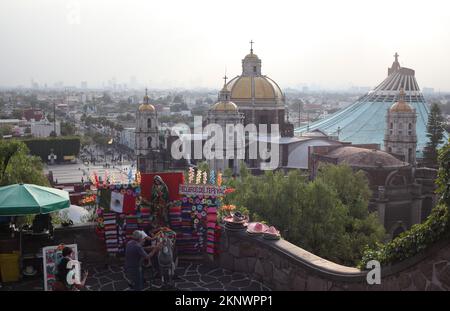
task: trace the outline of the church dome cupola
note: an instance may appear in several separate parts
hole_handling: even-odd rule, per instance
[[[225,75],[223,79],[224,79],[224,83],[223,87],[219,93],[219,101],[221,101],[225,102],[230,101],[231,97],[231,92],[227,87],[227,78],[229,78]]]
[[[401,88],[399,93],[399,97],[398,101],[391,106],[390,111],[391,112],[414,112],[412,107],[405,101],[405,93],[403,88]]]
[[[242,71],[243,71],[242,75],[245,76],[260,76],[261,74],[261,61],[256,54],[253,53],[253,41],[249,41],[251,45],[250,54],[246,55],[245,57],[242,61]]]
[[[390,153],[396,155],[415,167],[416,163],[417,137],[416,128],[417,118],[415,109],[405,101],[405,92],[403,88],[400,88],[398,101],[391,106],[388,110],[386,116],[385,136],[384,140],[385,150]]]
[[[151,104],[149,102],[149,97],[147,93],[147,89],[145,89],[145,95],[143,99],[143,103],[138,108],[140,112],[155,112],[155,107]]]
[[[227,87],[227,76],[225,75],[223,79],[224,79],[224,85],[219,94],[218,102],[211,107],[210,109],[211,111],[220,112],[233,112],[237,113],[238,109],[237,105],[230,101],[231,96],[231,92]]]

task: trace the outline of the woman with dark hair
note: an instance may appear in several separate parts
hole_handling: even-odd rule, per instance
[[[62,251],[62,257],[60,261],[57,266],[57,272],[56,277],[57,281],[54,283],[53,290],[58,291],[62,291],[79,290],[84,287],[88,274],[87,270],[83,273],[83,278],[80,283],[76,284],[77,283],[69,284],[67,281],[67,277],[69,273],[75,267],[67,268],[67,264],[71,261],[74,260],[73,256],[73,252],[72,248],[68,247],[64,247]]]

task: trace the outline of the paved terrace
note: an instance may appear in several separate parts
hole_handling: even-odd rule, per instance
[[[180,262],[176,270],[176,274],[174,287],[167,288],[162,286],[160,279],[151,279],[151,270],[145,270],[145,281],[153,280],[146,283],[145,291],[156,290],[174,290],[197,291],[269,291],[270,289],[261,283],[251,279],[247,274],[232,272],[221,268],[213,267],[203,264],[184,262]],[[125,278],[123,266],[118,264],[106,265],[97,265],[87,265],[89,275],[86,284],[86,290],[91,291],[126,291],[130,290],[128,283]],[[23,291],[41,291],[44,289],[42,276],[37,276],[33,278],[23,280],[17,283],[4,284],[0,291],[10,291],[14,290]]]

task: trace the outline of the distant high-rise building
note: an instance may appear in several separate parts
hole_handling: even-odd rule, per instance
[[[80,85],[81,89],[85,90],[89,87],[88,86],[86,81],[82,81]]]

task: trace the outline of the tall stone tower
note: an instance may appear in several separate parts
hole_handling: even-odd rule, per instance
[[[414,166],[416,165],[416,150],[417,146],[416,123],[417,118],[415,109],[405,101],[405,93],[402,87],[400,90],[398,101],[389,108],[386,117],[386,123],[384,143],[385,151],[398,156],[402,157],[404,161],[409,163]]]
[[[135,150],[137,161],[137,169],[143,173],[152,172],[159,170],[158,164],[160,150],[159,131],[159,127],[157,113],[155,107],[149,103],[149,99],[146,88],[146,92],[144,98],[137,111],[136,116],[135,142],[136,146]]]
[[[221,127],[223,135],[223,149],[222,150],[216,146],[214,151],[223,155],[223,158],[216,157],[208,160],[209,167],[217,171],[223,171],[228,168],[232,170],[234,174],[238,174],[240,169],[240,163],[245,155],[245,141],[239,141],[245,138],[239,136],[233,128],[227,127],[232,125],[243,124],[244,115],[239,112],[237,105],[230,101],[231,93],[227,88],[226,83],[227,76],[224,77],[225,83],[219,94],[218,102],[212,106],[208,112],[207,123],[209,125],[213,123]],[[227,149],[229,155],[227,158]],[[241,155],[241,159],[239,159],[239,155]]]

